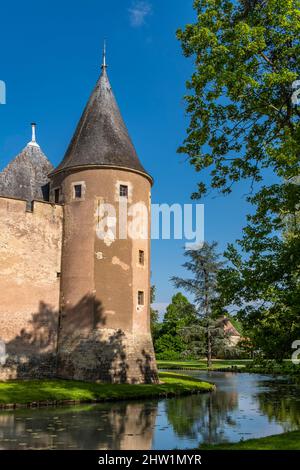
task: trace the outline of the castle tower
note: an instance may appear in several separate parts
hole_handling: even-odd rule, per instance
[[[54,202],[64,204],[64,239],[62,255],[61,296],[58,348],[58,373],[60,377],[84,380],[96,380],[109,382],[148,383],[157,381],[157,372],[150,330],[150,220],[152,179],[141,165],[120,113],[109,82],[104,52],[102,72],[87,104],[62,162],[50,175],[51,187],[50,199]],[[128,238],[126,227],[127,220],[124,216],[124,208],[129,210],[131,220],[142,211],[144,219],[142,223],[146,236]]]

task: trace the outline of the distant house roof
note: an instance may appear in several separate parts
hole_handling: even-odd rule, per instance
[[[231,336],[237,336],[241,337],[241,335],[238,331],[233,325],[230,320],[230,319],[225,316],[219,320],[221,321],[219,322],[223,323],[224,332],[230,335]]]
[[[150,177],[140,162],[123,120],[116,101],[107,75],[105,57],[104,58],[101,74],[85,108],[63,160],[53,173],[86,166],[107,167],[118,167],[144,173],[149,179]]]
[[[0,174],[0,196],[17,198],[25,200],[29,202],[33,200],[48,200],[48,190],[47,186],[49,182],[48,174],[53,170],[53,166],[42,151],[40,147],[35,140],[35,126],[33,123],[33,134],[32,139],[22,151],[22,152],[13,159]]]

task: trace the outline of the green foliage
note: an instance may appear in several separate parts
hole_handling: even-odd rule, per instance
[[[246,371],[251,372],[266,374],[274,374],[300,376],[300,368],[299,364],[294,364],[288,360],[281,361],[279,364],[276,360],[265,359],[259,356],[252,361],[252,362],[247,365]]]
[[[243,237],[239,242],[241,249],[249,255],[244,258],[233,245],[229,245],[225,255],[229,262],[228,266],[219,272],[219,286],[224,305],[232,304],[238,307],[238,316],[243,322],[245,336],[249,337],[257,349],[262,351],[268,357],[280,359],[291,355],[291,343],[300,337],[300,280],[299,276],[300,268],[300,232],[286,233],[286,236],[280,236],[280,230],[284,230],[285,219],[279,215],[285,208],[286,197],[277,203],[278,212],[270,199],[273,188],[269,188],[263,195],[256,198],[257,204],[257,210],[254,216],[249,217],[249,225],[245,228]],[[283,184],[280,192],[286,194],[288,190]],[[270,234],[271,228],[276,224],[277,231]]]
[[[167,307],[166,312],[164,316],[164,324],[163,328],[170,333],[174,333],[175,334],[184,327],[194,322],[197,318],[195,308],[188,300],[184,295],[179,292],[172,297],[172,303]]]
[[[210,367],[213,354],[218,354],[225,346],[226,340],[223,327],[219,320],[220,310],[217,287],[218,273],[224,263],[219,260],[220,256],[216,251],[217,242],[210,243],[205,242],[202,247],[196,250],[187,250],[184,255],[189,259],[182,265],[192,274],[191,278],[185,279],[173,276],[172,280],[177,288],[183,288],[194,296],[195,302],[195,307],[197,315],[194,322],[190,322],[186,327],[182,328],[182,333],[189,346],[189,352],[194,357],[206,355],[208,363],[208,367]]]
[[[271,168],[279,176],[288,180],[299,175],[298,169],[300,148],[300,113],[298,108],[292,104],[292,83],[299,78],[300,62],[300,21],[299,0],[270,0],[266,1],[254,0],[235,1],[227,0],[194,0],[194,6],[198,20],[193,24],[189,24],[177,33],[185,55],[194,57],[196,69],[187,85],[190,94],[186,96],[187,110],[191,118],[185,142],[179,151],[188,155],[191,164],[199,171],[207,168],[211,169],[211,187],[226,193],[230,192],[233,184],[241,179],[250,179],[254,182],[262,180],[262,171],[266,168]],[[207,191],[207,187],[201,181],[196,198]]]
[[[172,360],[179,359],[184,355],[187,348],[187,343],[181,333],[183,328],[195,322],[196,318],[196,314],[194,306],[189,302],[187,298],[180,293],[176,293],[172,298],[171,304],[167,307],[163,322],[160,324],[159,333],[155,338],[154,345],[157,356],[159,358]]]
[[[156,358],[157,360],[168,361],[177,361],[181,359],[183,355],[182,352],[174,351],[176,350],[163,348],[160,346],[158,346],[158,349],[162,352],[156,352]]]
[[[184,351],[185,347],[184,343],[178,333],[176,334],[165,333],[160,335],[158,339],[156,340],[155,345],[155,350],[158,357],[162,357],[166,359],[176,359],[180,358],[182,352]],[[161,328],[164,329],[164,326]]]
[[[196,250],[186,250],[184,255],[188,260],[182,265],[186,270],[192,273],[192,277],[188,279],[184,279],[177,277],[172,277],[173,282],[177,288],[182,288],[193,295],[198,316],[203,317],[212,317],[215,312],[213,309],[217,294],[217,275],[223,264],[220,260],[220,255],[216,252],[217,242],[213,242],[210,244],[205,242],[202,247]]]
[[[154,343],[159,336],[161,327],[161,323],[159,321],[159,312],[156,310],[152,308],[152,305],[150,308],[150,322],[151,332],[153,340]],[[156,288],[153,284],[151,287],[150,297],[150,301],[151,305],[155,302],[156,294]]]
[[[300,446],[300,431],[294,431],[277,435],[265,437],[263,438],[253,439],[237,442],[239,443],[224,443],[217,445],[202,444],[201,447],[202,450],[226,450],[224,449],[233,450],[295,450],[299,450]]]

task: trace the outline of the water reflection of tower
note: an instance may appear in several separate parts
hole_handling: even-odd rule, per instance
[[[0,449],[51,449],[130,450],[135,449],[144,450],[151,449],[152,445],[153,431],[157,413],[157,403],[127,403],[117,403],[79,406],[48,409],[42,409],[0,413]]]
[[[107,439],[106,442],[101,442],[99,450],[115,449],[126,450],[147,450],[152,448],[153,432],[157,414],[157,403],[129,403],[124,406],[121,413],[119,408],[112,409],[108,416],[110,427],[113,430],[111,436],[107,435]]]
[[[124,433],[124,437],[121,443],[121,450],[147,450],[152,448],[153,434],[157,412],[157,404],[145,406],[145,404],[132,404],[128,405],[128,409],[126,427],[126,432]]]

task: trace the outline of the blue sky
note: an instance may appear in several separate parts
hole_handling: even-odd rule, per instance
[[[84,106],[100,72],[103,37],[107,39],[109,77],[125,121],[142,163],[155,179],[152,201],[156,203],[188,203],[200,177],[176,150],[183,140],[188,121],[184,105],[185,83],[193,71],[193,62],[183,57],[180,45],[176,38],[176,29],[195,20],[191,0],[157,0],[143,1],[121,0],[47,1],[28,0],[1,3],[0,55],[0,79],[7,83],[7,105],[0,105],[0,168],[4,167],[25,145],[30,139],[29,123],[35,120],[38,124],[37,135],[41,147],[53,164],[57,165],[62,158]],[[243,197],[249,187],[241,184],[230,197],[212,196],[202,201],[205,205],[205,239],[219,241],[220,250],[240,236],[248,208]],[[185,275],[181,265],[183,261],[183,241],[160,240],[152,242],[152,281],[157,287],[157,302],[162,306],[169,302],[174,290],[169,280],[171,275]]]

